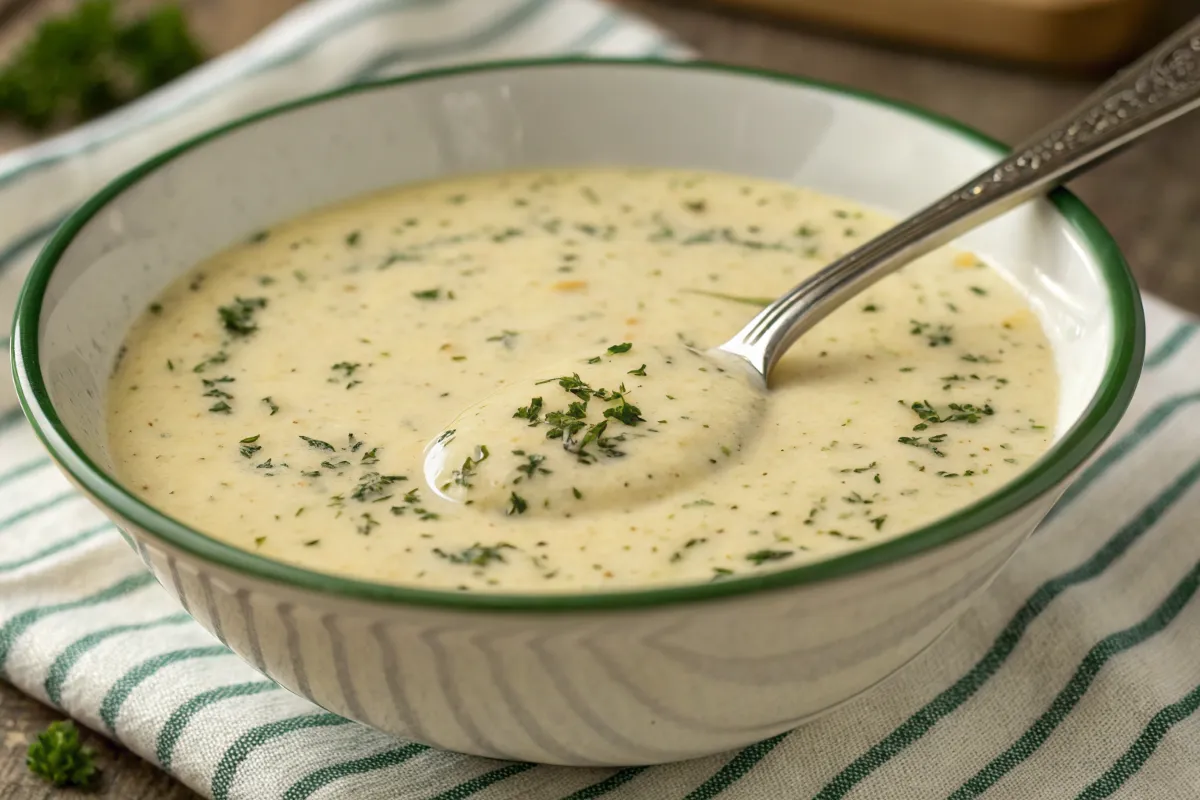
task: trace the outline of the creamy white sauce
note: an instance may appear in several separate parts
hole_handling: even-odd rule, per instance
[[[237,546],[318,570],[387,582],[486,591],[563,591],[709,580],[800,564],[898,535],[963,507],[1019,475],[1049,446],[1058,390],[1050,348],[1037,320],[1014,289],[971,254],[940,250],[879,283],[808,333],[779,363],[765,398],[748,391],[737,376],[702,372],[689,348],[711,348],[735,333],[763,303],[890,224],[849,202],[797,188],[734,176],[663,171],[589,170],[482,176],[399,189],[295,220],[218,256],[173,284],[133,327],[110,390],[110,438],[119,477],[155,507]],[[533,426],[527,410],[540,397]]]

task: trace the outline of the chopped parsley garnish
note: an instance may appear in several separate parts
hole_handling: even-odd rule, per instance
[[[347,246],[354,247],[360,243],[361,239],[361,231],[353,231],[345,236],[345,242]]]
[[[268,301],[264,298],[252,298],[246,299],[238,297],[230,305],[218,307],[218,313],[224,328],[229,332],[237,336],[245,336],[255,332],[258,328],[254,320],[254,315],[256,311],[265,307]]]
[[[911,320],[912,327],[910,333],[916,336],[925,336],[930,347],[949,345],[953,342],[952,334],[953,330],[951,326],[940,323],[936,324]]]
[[[981,407],[968,403],[964,404],[952,403],[948,404],[949,412],[944,416],[940,415],[934,406],[926,401],[913,402],[911,408],[922,421],[913,427],[914,432],[924,430],[931,424],[937,424],[953,422],[965,422],[969,424],[976,424],[985,416],[990,416],[994,414],[994,410],[989,404],[985,404]]]
[[[269,415],[275,415],[279,410],[279,406],[273,402],[271,397],[263,397],[261,402],[265,404],[269,409]]]
[[[240,442],[240,454],[245,458],[249,459],[256,453],[262,449],[261,446],[253,444],[259,440],[260,436],[259,434],[244,438]]]
[[[577,373],[574,373],[570,376],[565,376],[537,381],[535,385],[557,382],[561,388],[575,395],[583,400],[587,400],[592,394],[592,389],[587,383],[583,381]]]
[[[536,425],[543,405],[543,399],[540,397],[532,397],[528,406],[518,408],[512,417],[528,420],[531,426]]]
[[[359,521],[356,526],[356,531],[362,535],[369,535],[374,528],[378,527],[380,523],[376,520],[368,513],[364,513],[359,516]]]
[[[945,453],[936,446],[946,440],[947,434],[942,434],[929,437],[927,441],[923,441],[921,437],[899,437],[897,442],[915,447],[930,450],[936,457],[945,457]]]
[[[528,505],[526,500],[512,491],[509,500],[509,506],[506,512],[507,515],[522,514],[527,510]]]
[[[982,363],[991,364],[1000,363],[998,359],[994,359],[988,356],[984,355],[965,354],[960,357],[962,361],[973,363]]]
[[[607,347],[607,353],[612,355],[625,353],[632,349],[633,344],[627,342]]]
[[[485,445],[477,445],[476,449],[477,455],[473,457],[471,456],[466,457],[461,468],[453,472],[453,483],[466,488],[472,488],[471,480],[475,475],[477,466],[488,459],[490,455],[489,448]]]
[[[221,378],[211,379],[202,379],[202,384],[207,390],[202,396],[209,397],[228,400],[233,398],[233,395],[220,388],[219,384],[233,383],[235,379],[229,376],[222,376]]]
[[[759,567],[764,563],[782,560],[790,557],[794,554],[793,551],[764,549],[749,553],[745,556],[746,560]]]
[[[439,299],[441,292],[440,287],[426,290],[412,291],[412,296],[419,300],[430,301]]]
[[[228,359],[228,355],[223,349],[202,361],[193,368],[193,372],[198,373],[202,373],[210,366],[225,363]]]
[[[60,787],[70,786],[85,787],[92,783],[98,772],[94,762],[95,751],[81,743],[78,729],[71,720],[52,722],[46,730],[39,734],[27,750],[26,763],[29,770],[47,782]]]
[[[627,374],[640,377],[644,377],[647,376],[646,369],[646,364],[642,364],[638,369],[628,371]]]
[[[981,287],[977,286],[970,286],[969,288],[971,292],[977,295],[981,296],[985,296],[989,293],[987,290]]]
[[[373,502],[387,498],[387,487],[393,483],[407,480],[407,476],[397,475],[382,475],[376,472],[370,472],[363,475],[351,495],[351,499],[361,502]]]
[[[486,341],[491,342],[499,342],[507,349],[513,349],[516,345],[516,339],[520,333],[516,331],[504,330],[499,334],[494,336],[488,337]]]
[[[546,412],[545,421],[551,428],[546,434],[546,439],[570,439],[588,425],[584,420],[586,413],[586,402],[572,402],[566,411],[556,411]]]
[[[311,448],[320,450],[331,451],[331,452],[335,450],[333,446],[324,441],[301,435],[299,437],[308,444]]]
[[[607,408],[603,411],[603,416],[607,418],[614,418],[627,425],[632,426],[645,421],[638,407],[628,403],[622,394],[618,405]]]
[[[213,413],[221,413],[228,414],[232,412],[232,408],[226,401],[222,400],[207,409]]]
[[[527,454],[523,451],[514,451],[515,454],[524,458],[524,463],[518,465],[517,469],[526,479],[532,479],[537,475],[548,475],[552,472],[542,466],[546,460],[546,456],[537,454]],[[519,482],[523,479],[518,477],[515,482]]]
[[[495,562],[506,563],[503,552],[507,549],[515,549],[513,545],[502,542],[495,545],[487,546],[478,543],[458,552],[449,553],[439,548],[434,548],[432,552],[436,555],[445,559],[451,563],[483,567]]]
[[[328,380],[332,383],[337,383],[343,380],[347,380],[346,389],[350,389],[363,382],[352,378],[355,373],[362,365],[360,363],[343,361],[332,365],[330,370],[336,374]]]

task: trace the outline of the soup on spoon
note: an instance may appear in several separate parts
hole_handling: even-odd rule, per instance
[[[766,399],[744,363],[732,356],[716,357],[683,344],[646,346],[625,342],[612,345],[590,357],[569,359],[547,367],[548,378],[517,380],[466,410],[430,444],[425,467],[426,480],[442,497],[507,515],[550,512],[565,516],[664,499],[697,483],[741,453],[749,438],[760,430]]]

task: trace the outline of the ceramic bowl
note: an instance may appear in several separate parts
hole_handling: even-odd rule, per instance
[[[181,144],[118,179],[75,213],[45,248],[24,289],[13,336],[16,380],[25,410],[59,466],[119,525],[154,575],[204,627],[271,679],[337,714],[438,747],[483,756],[570,765],[633,765],[667,762],[728,750],[786,731],[872,687],[930,645],[980,592],[1053,504],[1072,474],[1112,430],[1133,392],[1142,356],[1142,311],[1135,286],[1111,238],[1083,204],[1064,191],[1028,205],[967,236],[962,244],[988,256],[1028,295],[1054,345],[1061,382],[1060,422],[1052,450],[1015,481],[977,503],[920,530],[818,563],[712,584],[552,597],[448,592],[381,585],[308,571],[231,547],[145,505],[113,477],[105,432],[106,382],[128,326],[160,290],[189,267],[253,232],[309,210],[396,184],[473,172],[569,165],[635,165],[722,170],[805,185],[904,216],[993,162],[1003,148],[957,123],[873,97],[789,77],[708,65],[568,60],[513,63],[447,70],[342,90],[260,113]]]

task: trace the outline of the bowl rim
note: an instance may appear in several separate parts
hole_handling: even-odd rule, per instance
[[[811,563],[757,575],[736,576],[723,581],[582,592],[532,594],[464,592],[381,583],[315,571],[258,555],[203,533],[146,504],[96,465],[69,434],[53,407],[39,365],[38,335],[44,295],[57,263],[78,233],[105,207],[132,186],[181,155],[265,119],[346,96],[474,73],[570,67],[666,70],[738,76],[781,83],[871,103],[907,115],[947,133],[1004,154],[1009,148],[963,123],[911,104],[828,82],[766,70],[701,61],[567,56],[496,61],[429,70],[399,77],[351,85],[265,108],[192,136],[115,178],[69,215],[37,257],[18,299],[11,340],[12,371],[20,404],[36,434],[58,464],[83,490],[106,508],[180,552],[242,575],[303,590],[360,601],[456,610],[543,613],[648,608],[738,596],[817,583],[887,565],[982,531],[1055,487],[1075,471],[1111,433],[1128,406],[1139,377],[1145,338],[1143,310],[1138,289],[1115,240],[1093,213],[1073,194],[1060,188],[1047,195],[1056,210],[1081,239],[1109,292],[1114,338],[1103,378],[1088,406],[1070,430],[1026,472],[971,505],[893,539]]]

